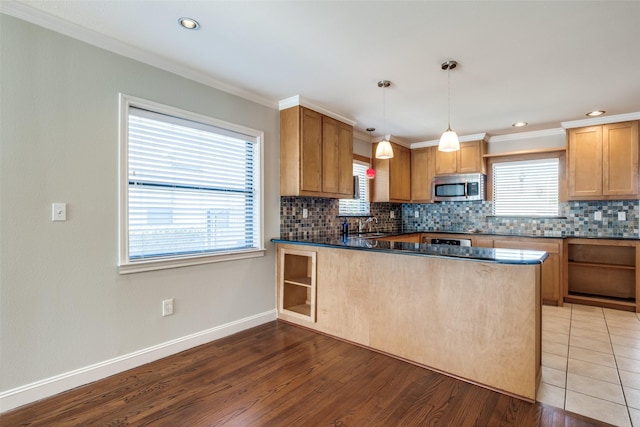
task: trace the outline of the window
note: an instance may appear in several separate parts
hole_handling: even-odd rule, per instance
[[[494,212],[495,216],[558,216],[559,212],[559,158],[545,158],[541,159],[501,162],[493,163],[492,169],[493,179],[493,190]]]
[[[339,199],[339,215],[370,215],[369,190],[369,179],[367,179],[366,174],[369,164],[358,160],[354,160],[353,167],[353,175],[358,176],[359,190],[359,198],[355,199]]]
[[[121,95],[121,213],[120,272],[124,273],[197,264],[262,255],[264,251],[262,233],[261,153],[262,132],[257,131],[173,108]]]

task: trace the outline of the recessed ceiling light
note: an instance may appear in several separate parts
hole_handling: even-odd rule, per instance
[[[194,30],[199,28],[200,24],[195,20],[191,18],[183,17],[178,20],[178,21],[181,26],[187,29]]]
[[[511,125],[514,127],[523,127],[529,124],[526,122],[517,122]]]
[[[597,110],[586,113],[586,116],[594,117],[602,115],[606,113],[606,111],[602,110]]]

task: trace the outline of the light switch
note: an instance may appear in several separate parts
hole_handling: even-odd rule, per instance
[[[626,219],[626,212],[622,211],[620,212],[618,212],[618,220],[621,221],[625,221]]]
[[[53,203],[52,206],[52,221],[66,221],[66,203]]]

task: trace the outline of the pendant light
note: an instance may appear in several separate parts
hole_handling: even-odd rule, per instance
[[[450,122],[451,99],[450,92],[450,71],[457,67],[457,62],[453,60],[450,60],[443,63],[441,66],[442,70],[447,70],[448,78],[448,128],[441,136],[438,147],[439,151],[447,152],[458,151],[460,148],[459,140],[456,132],[451,129]]]
[[[393,151],[392,147],[390,143],[390,134],[386,134],[383,140],[379,142],[376,150],[375,157],[378,159],[389,159],[393,157]],[[384,130],[387,131],[386,122],[386,88],[390,86],[390,81],[386,80],[382,80],[378,82],[378,87],[381,87],[383,90],[383,110]]]
[[[368,180],[369,179],[374,179],[376,175],[376,171],[372,167],[372,159],[370,159],[369,167],[366,171],[365,174]],[[376,130],[374,129],[376,128],[370,127],[366,129],[370,136],[369,137],[370,143],[372,143],[372,132]]]

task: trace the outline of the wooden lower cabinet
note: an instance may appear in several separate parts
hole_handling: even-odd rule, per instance
[[[540,264],[504,264],[437,257],[428,257],[360,250],[286,244],[278,243],[278,254],[304,247],[317,254],[317,314],[315,323],[282,310],[277,314],[280,319],[374,349],[453,376],[531,401],[535,400],[541,365],[541,329]]]
[[[640,312],[640,306],[637,302],[637,297],[640,292],[640,256],[639,245],[637,241],[627,240],[582,239],[573,238],[567,241],[566,273],[565,300],[569,302]]]
[[[421,242],[421,233],[414,233],[412,234],[404,234],[395,236],[391,236],[379,238],[377,240],[391,241],[396,242],[419,243]]]
[[[548,257],[542,265],[542,295],[543,303],[550,305],[563,306],[563,239],[541,238],[507,237],[503,236],[446,234],[434,233],[422,233],[421,242],[428,243],[431,238],[461,238],[472,239],[472,247],[515,249],[523,249],[543,251],[548,252]]]
[[[507,237],[493,238],[493,248],[518,249],[523,249],[543,251],[548,252],[548,258],[543,262],[542,269],[542,297],[545,304],[563,306],[563,293],[562,289],[563,277],[562,271],[563,239],[533,238]]]

